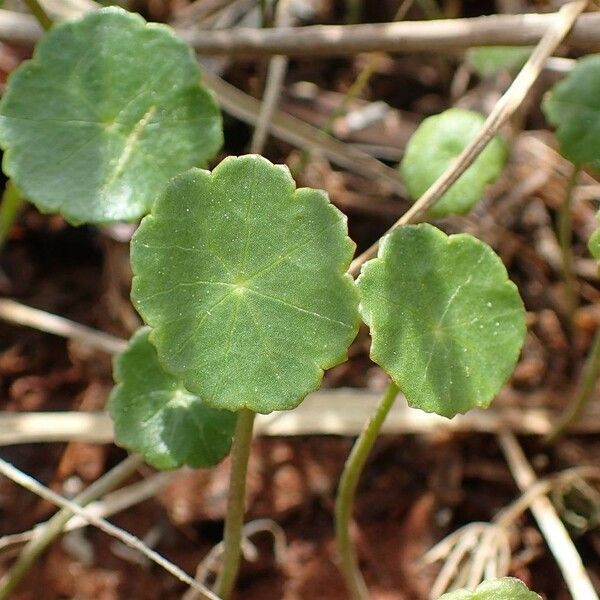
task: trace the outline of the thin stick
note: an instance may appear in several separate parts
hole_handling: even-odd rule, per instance
[[[217,579],[215,588],[218,594],[225,600],[229,598],[233,590],[240,565],[242,533],[245,507],[246,475],[252,439],[252,435],[255,413],[247,409],[243,409],[238,412],[236,429],[234,434],[231,452],[231,468],[229,490],[223,542],[224,546],[223,559],[223,567]]]
[[[168,482],[181,473],[177,471],[160,472],[147,478],[104,495],[101,500],[93,501],[86,505],[86,511],[90,514],[106,518],[127,509],[155,496],[159,490],[165,486]],[[0,551],[6,547],[28,542],[39,537],[44,531],[49,522],[45,521],[36,525],[32,529],[16,534],[12,534],[0,537]],[[75,515],[70,518],[63,528],[64,533],[80,529],[88,526],[87,520]]]
[[[46,11],[38,1],[39,0],[25,0],[26,3],[30,11],[37,20],[44,30],[48,30],[52,27],[53,23],[52,19],[48,15]]]
[[[375,24],[317,26],[263,30],[240,28],[233,30],[202,31],[195,29],[178,30],[178,34],[201,54],[208,55],[221,54],[246,58],[278,54],[304,57],[330,55],[344,55],[371,52],[436,52],[462,49],[474,46],[507,45],[511,46],[536,45],[553,21],[556,13],[546,14],[499,15],[471,18]],[[600,49],[600,15],[591,14],[582,16],[569,39],[570,46],[589,52]]]
[[[497,45],[518,46],[537,44],[554,18],[554,13],[534,14],[500,15],[432,21],[415,21],[353,25],[309,26],[259,31],[249,28],[208,31],[189,28],[175,30],[178,35],[204,55],[225,55],[245,58],[281,55],[306,57],[318,55],[348,55],[368,52],[431,53],[469,48],[475,46],[493,46]],[[36,20],[29,15],[0,9],[0,40],[18,44],[34,45],[43,33]],[[580,16],[568,40],[570,46],[580,51],[591,52],[600,50],[600,14],[591,13]]]
[[[5,600],[22,580],[35,561],[44,551],[62,532],[73,513],[68,508],[63,508],[46,523],[41,531],[37,531],[35,537],[25,545],[15,563],[0,581],[0,600]],[[143,461],[139,456],[133,456],[124,460],[93,483],[72,501],[80,506],[84,506],[115,487],[134,472]]]
[[[24,204],[24,200],[20,192],[10,179],[6,185],[0,206],[0,250],[4,247],[11,229],[19,215]]]
[[[598,600],[598,596],[586,572],[581,559],[564,525],[557,514],[550,500],[543,496],[532,501],[530,508],[549,547],[557,562],[573,600]],[[525,491],[536,483],[536,476],[516,438],[512,433],[504,432],[497,437],[511,472],[520,490]]]
[[[358,74],[337,106],[330,111],[325,122],[320,129],[324,134],[332,135],[333,127],[338,118],[347,113],[348,108],[351,102],[360,95],[369,82],[378,65],[382,59],[381,54],[373,54]],[[307,164],[311,157],[311,151],[305,148],[298,162],[292,170],[294,178],[305,169]],[[394,17],[394,22],[403,19],[408,11],[412,7],[413,0],[405,0],[399,7]]]
[[[352,600],[366,600],[368,596],[367,588],[359,569],[356,551],[350,536],[350,524],[355,494],[359,479],[367,459],[378,436],[383,423],[399,392],[399,388],[391,381],[377,408],[367,423],[354,445],[344,467],[336,497],[335,512],[335,525],[337,545],[340,558],[340,566],[344,579]]]
[[[0,319],[12,323],[33,328],[62,337],[77,340],[93,348],[112,354],[117,354],[123,351],[127,345],[126,341],[108,334],[80,324],[65,318],[21,304],[11,299],[3,298],[0,302]]]
[[[263,99],[255,130],[254,129],[250,152],[256,154],[261,154],[265,144],[269,130],[269,123],[277,106],[287,70],[288,62],[288,58],[284,56],[274,56],[269,62]],[[280,0],[277,5],[275,17],[275,27],[284,27],[290,23],[288,0]]]
[[[556,49],[568,33],[578,16],[586,8],[587,0],[578,0],[563,6],[554,16],[554,19],[527,62],[506,92],[494,107],[477,136],[470,142],[456,159],[436,181],[386,233],[406,224],[417,221],[437,202],[471,165],[497,133],[502,125],[511,117],[521,104],[543,68],[546,60]],[[349,273],[356,277],[365,262],[376,255],[381,240],[378,240],[368,249],[351,262]]]
[[[258,415],[255,424],[255,434],[261,436],[286,436],[319,435],[354,436],[359,434],[369,416],[377,407],[381,396],[365,390],[339,388],[319,391],[309,395],[299,407],[293,411],[268,415]],[[486,410],[474,410],[450,420],[432,413],[427,413],[407,407],[404,402],[397,402],[390,412],[382,428],[382,434],[395,435],[401,434],[420,435],[435,432],[472,433],[494,434],[507,429],[519,435],[534,436],[546,436],[550,434],[560,415],[558,411],[533,408],[493,408]],[[80,441],[98,444],[112,443],[114,439],[112,420],[106,412],[82,412],[76,411],[16,413],[0,411],[0,446],[39,443]],[[568,432],[572,435],[597,435],[600,431],[600,420],[598,413],[594,412],[587,418],[573,422]],[[546,390],[535,395],[535,402],[548,402],[549,396]]]
[[[582,377],[576,395],[562,418],[558,421],[546,440],[549,442],[554,442],[561,437],[580,416],[592,397],[596,387],[600,374],[600,327],[596,332],[584,367]]]
[[[210,600],[221,600],[218,596],[202,585],[197,582],[178,567],[147,546],[138,538],[102,518],[92,514],[88,514],[86,510],[74,502],[69,501],[2,459],[0,459],[0,473],[14,482],[44,499],[71,512],[80,516],[99,529],[130,547],[138,551],[182,582],[196,589]]]
[[[365,177],[378,179],[389,185],[396,194],[404,195],[405,189],[399,179],[398,172],[369,155],[328,135],[307,123],[280,110],[274,110],[269,126],[271,134],[299,148],[307,148],[316,149],[335,164]],[[261,108],[261,102],[243,92],[209,71],[203,71],[203,81],[217,96],[220,106],[224,111],[249,124],[256,125]]]

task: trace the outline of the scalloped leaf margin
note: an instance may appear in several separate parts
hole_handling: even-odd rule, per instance
[[[411,406],[449,417],[476,407],[487,407],[510,375],[518,359],[525,335],[525,311],[516,287],[509,279],[503,263],[490,247],[468,234],[448,235],[429,224],[402,226],[384,238],[377,258],[366,263],[357,282],[361,296],[360,311],[371,332],[371,356],[390,376],[404,394]]]
[[[133,302],[146,322],[154,328],[151,338],[166,369],[181,379],[187,388],[215,407],[236,411],[244,407],[262,413],[295,408],[308,393],[320,386],[324,370],[346,360],[347,350],[358,330],[358,295],[352,278],[346,273],[355,248],[348,236],[345,217],[331,204],[324,192],[306,188],[296,189],[287,167],[276,166],[260,156],[227,157],[212,173],[195,168],[172,181],[132,239]]]
[[[146,23],[143,18],[114,6],[88,13],[80,19],[58,24],[44,36],[35,49],[33,59],[25,62],[9,77],[7,88],[0,103],[0,144],[5,152],[3,170],[42,212],[61,213],[71,224],[133,221],[147,213],[158,193],[171,177],[193,166],[203,166],[221,147],[223,138],[220,112],[211,92],[201,85],[199,67],[191,49],[166,26]]]
[[[114,375],[116,384],[109,398],[108,409],[115,426],[115,436],[118,444],[134,452],[141,454],[148,463],[159,469],[171,469],[185,465],[197,468],[215,466],[229,453],[237,415],[226,411],[220,411],[208,406],[197,396],[187,391],[177,379],[163,370],[158,360],[156,350],[149,340],[150,328],[144,326],[132,337],[126,350],[114,360]]]

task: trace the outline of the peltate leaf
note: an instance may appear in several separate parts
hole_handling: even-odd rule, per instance
[[[477,47],[469,49],[467,56],[468,61],[479,76],[483,78],[489,77],[503,70],[511,71],[515,71],[521,68],[530,56],[532,50],[530,47],[506,46],[490,46],[486,47]]]
[[[597,165],[600,161],[600,53],[579,60],[566,78],[554,86],[553,90],[547,95],[543,103],[543,110],[548,121],[557,128],[556,133],[563,156],[578,166],[588,165],[593,163]]]
[[[116,385],[109,399],[108,408],[115,425],[115,436],[118,443],[129,450],[142,454],[148,463],[160,469],[171,469],[185,464],[193,467],[207,467],[215,465],[229,452],[236,419],[235,414],[207,406],[199,397],[188,392],[175,378],[164,371],[159,363],[155,348],[148,340],[150,329],[146,327],[139,330],[132,338],[127,349],[115,359],[114,374]]]
[[[325,192],[296,188],[288,170],[257,156],[228,157],[212,172],[194,169],[174,179],[143,221],[132,241],[133,301],[146,322],[154,328],[151,338],[165,367],[183,381],[185,386],[214,406],[235,411],[245,407],[261,413],[294,408],[311,391],[319,386],[324,370],[343,361],[358,328],[357,293],[352,279],[346,273],[355,246],[347,236],[345,217],[328,201]]]
[[[462,109],[453,108],[424,120],[410,139],[400,166],[400,171],[410,196],[414,200],[418,199],[442,174],[475,136],[481,128],[485,120],[479,113]],[[460,214],[468,212],[482,197],[485,187],[499,176],[506,160],[507,153],[505,144],[499,137],[495,137],[467,170],[429,211],[431,216],[437,217],[452,214]]]
[[[157,194],[171,177],[195,165],[204,165],[222,145],[222,131],[220,113],[211,95],[200,83],[200,73],[192,51],[165,26],[145,23],[142,18],[114,6],[90,13],[79,20],[56,25],[40,42],[31,61],[27,61],[12,74],[0,105],[0,144],[5,151],[3,168],[27,197],[43,212],[60,212],[72,223],[100,223],[135,220],[148,212]]]
[[[442,595],[439,600],[541,600],[540,596],[536,593],[529,590],[523,582],[515,578],[506,577],[497,580],[485,581],[479,585],[474,592],[466,590],[458,590]]]
[[[515,285],[509,281],[504,266],[499,258],[486,244],[467,234],[448,236],[429,224],[401,227],[386,236],[377,257],[364,265],[358,283],[361,296],[361,312],[372,333],[371,356],[394,380],[412,406],[449,417],[478,406],[486,407],[508,378],[518,358],[525,334],[525,317],[523,305]]]

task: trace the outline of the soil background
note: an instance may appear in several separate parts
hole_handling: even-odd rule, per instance
[[[556,143],[538,108],[542,95],[557,78],[545,72],[516,119],[504,133],[511,143],[511,157],[505,172],[470,216],[435,221],[448,232],[469,231],[493,246],[503,259],[528,309],[529,332],[522,358],[498,406],[564,408],[573,394],[587,348],[600,319],[600,293],[595,265],[584,247],[594,224],[595,205],[588,198],[576,203],[573,210],[575,263],[582,297],[571,338],[565,326],[565,300],[554,228],[570,168],[554,151]],[[440,565],[422,567],[418,559],[437,541],[467,522],[488,521],[519,494],[494,435],[433,433],[420,436],[383,436],[377,444],[359,486],[354,530],[363,570],[374,600],[424,600]],[[276,563],[270,535],[257,535],[258,561],[244,563],[236,596],[237,600],[344,600],[347,596],[337,569],[332,524],[335,488],[353,439],[328,436],[257,439],[253,448],[248,485],[247,520],[269,517],[284,527],[289,546],[280,565]],[[59,217],[42,215],[29,206],[20,218],[0,256],[0,294],[125,338],[140,324],[129,302],[128,228],[69,227]],[[349,107],[356,112],[373,102],[387,103],[386,118],[352,132],[339,125],[335,132],[341,139],[367,147],[393,165],[420,120],[456,104],[486,112],[511,80],[507,72],[482,81],[473,74],[462,84],[457,74],[465,66],[464,55],[382,56],[366,89]],[[0,322],[0,408],[5,411],[102,410],[112,385],[110,356],[49,335]],[[18,600],[91,599],[179,599],[186,590],[179,582],[97,530],[90,528],[63,537],[38,561],[14,596]],[[111,518],[118,525],[153,543],[159,552],[191,574],[212,546],[221,540],[228,467],[227,460],[213,471],[183,471],[153,498]],[[298,184],[327,189],[333,202],[348,215],[350,234],[361,250],[378,238],[408,206],[407,201],[393,197],[383,184],[341,171],[314,154],[298,178]],[[120,448],[72,442],[1,447],[0,456],[65,495],[75,495],[126,456]],[[324,123],[369,57],[291,59],[280,108],[320,126]],[[511,572],[549,600],[570,599],[559,571],[531,515],[519,517],[514,532]],[[551,447],[536,439],[521,439],[528,457],[540,477],[576,465],[599,465],[600,435],[567,436]],[[26,530],[53,515],[54,507],[0,478],[0,536]],[[380,389],[385,376],[369,360],[367,331],[361,331],[347,363],[328,372],[324,386]],[[600,587],[599,506],[592,504],[582,511],[576,503],[568,508],[583,514],[584,526],[570,531],[594,582]],[[265,61],[223,61],[218,68],[228,81],[258,98],[261,94]],[[248,126],[226,115],[224,155],[246,153],[252,130]],[[139,0],[133,7],[152,20],[176,19],[185,4]],[[314,23],[343,23],[346,15],[344,2],[312,1]],[[394,16],[397,1],[365,2],[361,22],[388,21]],[[300,159],[299,151],[271,137],[264,154],[272,161],[293,165]],[[2,81],[31,51],[0,44],[0,73]],[[493,2],[445,2],[455,16],[490,15],[496,8]],[[0,572],[8,568],[16,553],[0,550]],[[551,3],[522,3],[528,10],[551,10]],[[406,18],[423,19],[417,2]],[[144,466],[132,481],[149,476],[153,470]],[[547,177],[534,186],[540,171]]]

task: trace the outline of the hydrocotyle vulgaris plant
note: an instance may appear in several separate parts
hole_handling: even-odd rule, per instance
[[[558,224],[558,237],[561,250],[563,271],[567,303],[569,324],[572,323],[574,311],[578,302],[578,292],[572,264],[572,238],[571,207],[574,193],[581,170],[585,168],[600,169],[600,105],[598,101],[600,94],[600,53],[581,59],[564,80],[555,85],[545,99],[543,107],[547,119],[555,128],[561,154],[574,165],[566,187],[565,198],[560,210]],[[591,344],[577,392],[571,404],[550,435],[550,439],[555,440],[579,417],[590,399],[600,374],[600,330],[598,330]],[[596,260],[600,260],[600,229],[596,229],[588,241],[588,248]]]
[[[358,327],[357,290],[346,272],[353,250],[342,215],[330,205],[322,192],[295,189],[287,171],[255,156],[225,160],[212,174],[195,169],[176,179],[162,196],[134,239],[132,258],[135,275],[133,297],[140,312],[154,329],[138,334],[116,366],[117,387],[110,402],[120,444],[144,454],[149,462],[163,469],[183,464],[209,466],[226,453],[231,437],[232,418],[222,411],[237,412],[232,454],[232,472],[226,525],[224,566],[216,590],[226,598],[233,586],[239,561],[245,478],[254,413],[294,408],[307,393],[319,385],[324,369],[342,361]],[[170,35],[166,29],[144,24],[140,19],[117,9],[106,9],[67,25],[57,26],[40,45],[33,60],[11,78],[12,102],[8,93],[0,106],[0,142],[6,150],[6,170],[43,211],[60,210],[71,223],[135,219],[147,212],[157,191],[172,175],[193,164],[202,164],[208,157],[198,156],[165,169],[149,186],[146,178],[157,174],[140,168],[156,142],[158,167],[178,134],[190,144],[178,148],[182,160],[201,145],[213,154],[220,143],[220,118],[209,95],[198,86],[197,66],[193,86],[179,96],[175,80],[170,88],[174,95],[163,98],[164,77],[160,81],[155,70],[119,93],[120,80],[115,74],[126,74],[133,64],[106,58],[117,50],[133,56],[152,42],[150,32]],[[69,72],[75,73],[74,81],[63,82],[63,105],[76,112],[40,112],[39,123],[31,124],[36,108],[18,97],[30,91],[32,100],[48,80],[48,59],[81,39],[97,41],[119,39],[119,34],[132,45],[106,44],[89,53],[78,43],[70,53]],[[24,150],[28,144],[38,147],[36,133],[65,143],[56,147],[62,161],[78,164],[78,173],[47,171],[47,148],[34,162]],[[216,429],[219,437],[207,444],[182,447],[178,442]],[[135,379],[140,357],[155,368],[146,388]],[[76,104],[80,97],[110,111],[103,113],[86,112]],[[66,179],[72,203],[55,193]],[[182,98],[211,109],[197,116],[194,103],[178,103]],[[123,124],[129,128],[118,137],[111,134]],[[160,365],[156,364],[148,339],[154,344]],[[196,126],[213,123],[201,136]],[[131,430],[141,426],[147,437]],[[386,397],[393,399],[395,382]],[[80,176],[75,182],[68,180],[69,174]],[[181,120],[158,116],[181,115]],[[39,181],[50,182],[46,191]]]
[[[222,129],[220,112],[210,92],[200,83],[201,75],[193,52],[166,26],[147,23],[139,16],[115,6],[88,13],[83,18],[55,25],[37,45],[32,60],[26,61],[10,76],[0,104],[0,145],[4,151],[3,169],[21,192],[43,212],[59,212],[72,224],[135,221],[148,212],[157,194],[171,177],[193,166],[203,166],[216,154],[222,143]]]
[[[366,587],[359,570],[356,552],[350,539],[349,528],[354,495],[361,472],[381,427],[398,393],[402,391],[411,406],[449,417],[476,407],[486,407],[510,375],[518,358],[525,334],[524,308],[516,287],[509,279],[502,261],[486,244],[467,234],[447,235],[429,224],[401,226],[383,239],[377,258],[366,262],[357,281],[361,297],[360,313],[369,327],[372,339],[371,357],[392,379],[376,411],[364,428],[348,459],[341,479],[336,502],[336,533],[343,574],[353,600],[363,600],[368,597]]]
[[[225,159],[212,173],[195,168],[175,178],[156,202],[150,215],[145,218],[132,240],[133,300],[138,311],[153,329],[149,336],[164,367],[210,407],[238,413],[231,455],[232,465],[225,531],[223,567],[217,581],[216,592],[225,599],[231,594],[239,564],[245,490],[245,479],[254,414],[295,408],[309,392],[319,387],[324,370],[344,361],[348,348],[358,330],[358,294],[352,278],[346,273],[355,247],[347,235],[346,219],[329,201],[324,191],[297,189],[287,169],[258,156]]]

